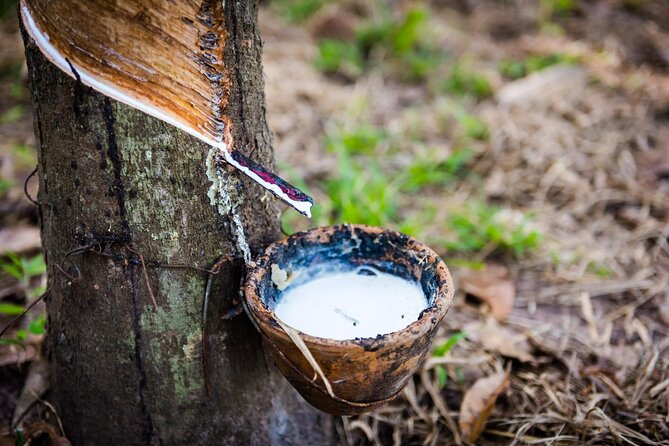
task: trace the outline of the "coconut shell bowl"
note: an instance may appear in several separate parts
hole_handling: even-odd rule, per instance
[[[453,283],[446,265],[432,250],[422,243],[404,234],[380,228],[357,225],[339,225],[317,228],[296,234],[270,245],[248,272],[244,286],[245,308],[261,335],[265,347],[282,373],[307,401],[320,410],[335,415],[353,415],[369,411],[390,401],[397,397],[429,352],[440,322],[450,307],[453,295]],[[418,284],[425,296],[427,304],[417,319],[398,331],[378,335],[374,337],[340,340],[311,336],[285,324],[276,317],[274,310],[281,299],[284,290],[336,270],[354,270],[364,265]],[[383,305],[384,295],[378,295],[379,305]]]

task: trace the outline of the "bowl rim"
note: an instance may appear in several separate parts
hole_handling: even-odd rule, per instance
[[[403,329],[371,337],[340,340],[310,335],[282,321],[286,325],[296,330],[307,345],[316,346],[324,348],[368,347],[370,343],[381,342],[387,345],[397,344],[403,341],[405,332],[411,332],[413,336],[426,334],[439,324],[451,306],[454,293],[453,281],[448,268],[440,257],[428,246],[412,237],[390,229],[372,226],[356,224],[340,224],[336,225],[318,227],[296,233],[270,244],[258,258],[247,272],[244,284],[244,294],[243,299],[244,305],[253,323],[260,332],[264,334],[266,328],[285,341],[292,342],[277,321],[275,313],[266,307],[260,295],[259,285],[264,275],[270,274],[269,267],[270,258],[274,251],[286,245],[290,239],[309,237],[315,234],[327,234],[346,228],[352,232],[357,229],[372,235],[387,234],[408,237],[408,242],[413,246],[412,250],[420,250],[428,255],[431,261],[426,264],[434,265],[435,272],[440,282],[440,286],[433,302],[421,312],[419,318],[407,325]]]

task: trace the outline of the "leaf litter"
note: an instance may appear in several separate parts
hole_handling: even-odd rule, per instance
[[[509,379],[507,373],[502,372],[486,377],[478,379],[465,393],[460,407],[459,424],[463,438],[467,442],[472,443],[477,440],[485,428],[486,423],[495,406],[496,401],[498,397],[509,385]]]
[[[457,295],[434,345],[434,349],[401,397],[376,411],[343,420],[338,427],[344,444],[462,444],[475,429],[462,433],[459,425],[475,426],[463,400],[481,380],[499,376],[506,360],[508,385],[493,404],[480,437],[473,443],[480,445],[515,444],[669,444],[669,333],[664,317],[669,276],[669,183],[662,174],[669,93],[669,74],[629,59],[624,23],[645,26],[641,17],[607,3],[611,15],[591,15],[594,5],[578,2],[573,17],[552,19],[564,28],[562,33],[543,32],[537,24],[546,19],[539,3],[486,1],[441,7],[429,1],[431,26],[438,31],[434,40],[449,52],[451,65],[464,59],[487,75],[494,90],[490,99],[464,101],[463,109],[479,118],[489,129],[487,137],[466,142],[474,156],[467,167],[475,178],[449,184],[447,191],[427,188],[417,197],[396,197],[404,217],[410,218],[427,205],[434,207],[421,226],[421,238],[438,249],[448,214],[482,197],[517,213],[531,214],[533,225],[544,235],[536,251],[517,257],[502,255],[488,247],[464,260],[479,266],[452,269],[458,281]],[[328,200],[318,185],[338,167],[320,137],[334,126],[371,122],[391,135],[390,147],[382,148],[382,166],[404,166],[433,148],[444,157],[462,141],[452,117],[453,101],[415,84],[402,84],[380,69],[350,84],[320,75],[307,61],[317,50],[314,37],[301,27],[281,27],[275,16],[260,14],[266,37],[265,58],[268,74],[268,118],[276,134],[277,159],[297,167],[318,201]],[[502,61],[559,54],[579,61],[573,66],[561,66],[515,81],[500,76],[496,65]],[[638,4],[646,18],[661,21],[662,2],[649,1]],[[463,257],[440,251],[449,266]],[[336,7],[328,5],[327,17],[336,16]],[[666,24],[656,30],[666,36],[669,30]],[[292,80],[276,82],[288,71]],[[345,1],[339,9],[355,8]],[[284,63],[293,54],[295,64]],[[485,389],[492,395],[497,386]],[[405,2],[398,2],[398,15]]]

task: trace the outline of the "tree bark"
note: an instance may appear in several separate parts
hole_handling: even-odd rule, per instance
[[[210,202],[206,163],[209,148],[188,134],[92,90],[48,63],[24,31],[33,100],[35,129],[39,148],[40,207],[42,235],[49,275],[47,354],[51,364],[52,395],[69,439],[76,445],[235,444],[328,444],[332,442],[331,419],[307,405],[278,373],[261,348],[260,339],[244,313],[234,315],[240,310],[238,293],[243,264],[238,230],[231,213],[220,213]],[[225,113],[231,122],[236,148],[267,167],[272,165],[271,137],[265,119],[260,40],[257,29],[255,1],[226,1],[225,24],[228,35],[225,52],[225,64],[231,68],[231,89]],[[278,214],[270,194],[228,168],[223,177],[224,188],[242,224],[250,248],[254,253],[278,237]],[[209,277],[212,283],[203,343],[203,302]],[[210,276],[206,271],[224,257],[220,273]]]

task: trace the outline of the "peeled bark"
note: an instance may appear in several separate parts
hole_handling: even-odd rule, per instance
[[[175,126],[216,148],[226,161],[304,215],[309,217],[313,199],[247,157],[238,149],[239,142],[234,139],[232,118],[226,111],[239,64],[229,65],[230,48],[253,44],[253,39],[235,40],[239,35],[236,22],[229,22],[226,12],[239,6],[226,6],[222,0],[202,0],[198,2],[166,0],[127,0],[121,1],[99,0],[20,0],[19,11],[25,29],[48,60],[72,77],[112,98],[136,108]]]
[[[39,147],[40,209],[43,240],[49,275],[47,354],[51,364],[52,395],[68,437],[74,445],[237,444],[331,444],[331,419],[308,406],[278,373],[261,348],[260,338],[239,306],[238,291],[243,265],[240,232],[232,215],[237,215],[253,253],[278,237],[278,213],[268,192],[228,168],[221,177],[223,191],[232,206],[212,206],[208,194],[211,182],[205,166],[210,147],[182,131],[94,91],[48,63],[24,31],[33,100],[35,129]],[[271,137],[265,119],[262,74],[255,2],[226,2],[224,26],[229,34],[223,57],[230,70],[230,92],[224,111],[238,147],[257,162],[272,165]],[[204,343],[202,312],[209,270],[218,258],[226,258],[212,282]]]

